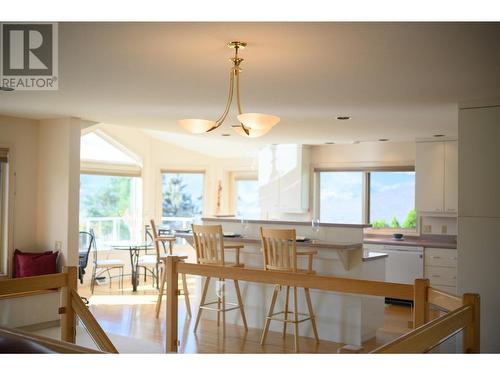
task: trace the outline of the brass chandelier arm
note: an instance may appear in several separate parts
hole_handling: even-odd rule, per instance
[[[221,116],[215,121],[215,126],[208,130],[206,131],[208,132],[212,131],[218,128],[223,123],[229,112],[231,104],[233,99],[234,85],[234,68],[231,68],[229,75],[229,82],[228,97],[225,109]]]
[[[238,67],[235,67],[236,83],[236,92],[237,104],[238,114],[242,114],[243,113],[241,108],[240,93],[240,81],[239,76],[240,78],[240,72]],[[240,125],[246,135],[250,135],[249,129],[244,126],[240,121]]]

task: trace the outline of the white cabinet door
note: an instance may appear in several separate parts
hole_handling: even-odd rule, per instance
[[[445,144],[445,155],[444,178],[444,211],[447,213],[457,213],[458,209],[458,141],[447,141]]]
[[[445,147],[444,142],[418,142],[416,146],[416,203],[417,211],[432,212],[443,212],[444,202],[444,173],[445,165],[444,161],[445,151]]]

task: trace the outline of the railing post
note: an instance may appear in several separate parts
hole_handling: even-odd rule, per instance
[[[427,290],[430,284],[428,279],[415,279],[414,290],[414,295],[413,318],[413,329],[417,328],[425,324],[429,319],[429,308],[427,300]]]
[[[178,275],[176,265],[180,260],[180,258],[176,256],[170,256],[166,258],[165,268],[167,284],[166,309],[166,348],[167,352],[177,352],[179,343],[178,340],[178,297],[179,293],[178,286]]]
[[[65,287],[61,288],[62,295],[61,299],[63,306],[63,312],[61,316],[61,340],[68,342],[75,343],[76,335],[76,315],[72,305],[72,296],[71,291],[72,289],[76,290],[77,286],[77,268],[73,266],[65,266],[63,269],[63,273],[65,273],[67,282]]]
[[[463,333],[463,353],[480,353],[480,298],[479,294],[467,293],[463,295],[463,305],[471,305],[473,313],[472,316],[472,322],[465,327]]]

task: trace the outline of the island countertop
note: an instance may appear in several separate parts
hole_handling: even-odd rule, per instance
[[[298,248],[320,249],[347,252],[354,252],[362,249],[362,243],[335,243],[323,241],[312,241],[297,241],[296,244]],[[230,245],[231,243],[256,244],[260,244],[261,240],[257,238],[239,237],[225,236],[224,239],[225,245]],[[362,257],[362,261],[370,261],[386,257],[388,254],[376,252],[365,252]],[[180,238],[191,239],[192,237],[192,232],[176,232],[175,236]]]

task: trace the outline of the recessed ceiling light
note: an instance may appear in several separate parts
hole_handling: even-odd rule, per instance
[[[224,133],[220,136],[227,137],[231,136],[231,134],[225,133]]]
[[[433,137],[443,137],[446,135],[440,134],[437,134],[433,135]]]
[[[336,116],[337,120],[349,120],[350,118],[350,116],[337,116],[337,118]]]
[[[9,92],[14,91],[14,89],[10,87],[0,86],[0,91],[4,91]]]
[[[383,142],[385,142],[389,140],[390,139],[380,138],[382,139],[378,139],[378,141]]]
[[[334,142],[325,142],[326,145],[330,145],[335,144]]]

